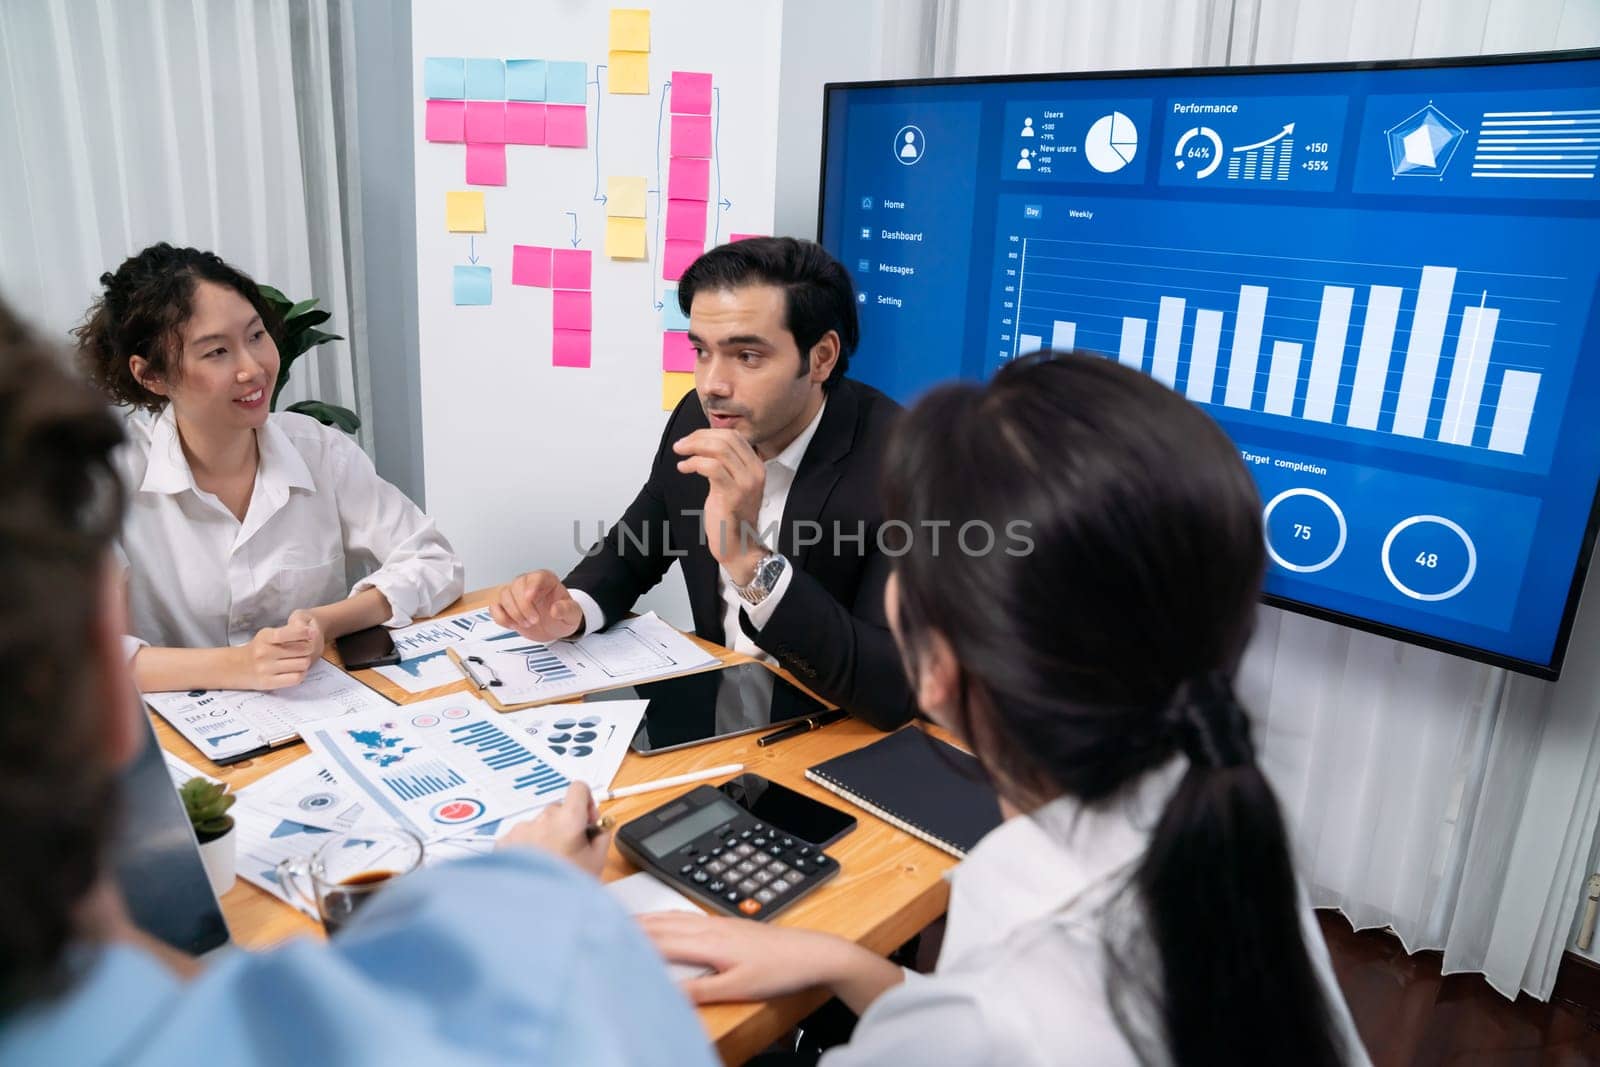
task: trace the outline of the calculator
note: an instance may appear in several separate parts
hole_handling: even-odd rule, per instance
[[[753,817],[714,787],[704,785],[620,827],[615,838],[619,850],[637,865],[700,902],[731,915],[762,920],[772,917],[837,874],[839,864],[815,845],[787,834]]]

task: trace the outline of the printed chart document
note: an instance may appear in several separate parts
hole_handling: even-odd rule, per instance
[[[212,761],[221,764],[235,761],[262,749],[296,739],[305,725],[332,717],[374,709],[393,709],[394,705],[374,691],[320,658],[313,665],[302,682],[295,686],[270,692],[232,690],[144,693],[144,700]]]
[[[462,674],[447,657],[445,649],[472,639],[482,640],[497,637],[517,638],[515,634],[494,622],[487,608],[427,621],[391,631],[391,637],[401,657],[401,663],[375,668],[382,675],[412,695],[462,681]]]
[[[569,783],[569,777],[503,725],[498,714],[472,695],[456,694],[404,706],[361,712],[310,727],[304,737],[338,781],[360,790],[387,819],[431,841],[561,799]]]
[[[502,710],[554,702],[592,691],[611,689],[716,666],[719,659],[650,613],[621,621],[602,632],[547,644],[520,639],[469,640],[456,651],[463,656],[477,656],[499,682],[485,693]]]
[[[385,825],[387,820],[359,789],[345,785],[330,771],[326,760],[314,754],[308,755],[261,778],[237,792],[238,805],[281,819],[286,819],[326,830],[344,832]]]
[[[550,754],[550,761],[559,767],[571,778],[583,781],[595,790],[609,788],[630,747],[630,743],[648,707],[649,700],[619,700],[580,704],[560,704],[537,707],[503,714],[498,720],[521,737],[528,738]]]

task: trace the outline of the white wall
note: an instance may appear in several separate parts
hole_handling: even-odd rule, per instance
[[[780,86],[778,171],[775,233],[815,240],[817,227],[823,99],[823,87],[827,82],[872,80],[880,77],[882,0],[813,0],[785,5]]]

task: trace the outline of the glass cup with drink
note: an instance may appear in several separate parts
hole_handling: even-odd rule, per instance
[[[277,880],[288,895],[300,897],[314,908],[330,936],[338,932],[369,899],[390,882],[422,866],[424,855],[424,843],[414,832],[398,827],[334,834],[309,857],[282,860],[276,870]]]

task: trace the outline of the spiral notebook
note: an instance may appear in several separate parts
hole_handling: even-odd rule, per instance
[[[1002,820],[997,795],[974,757],[909,725],[871,744],[808,769],[805,777],[904,831],[961,859]]]

